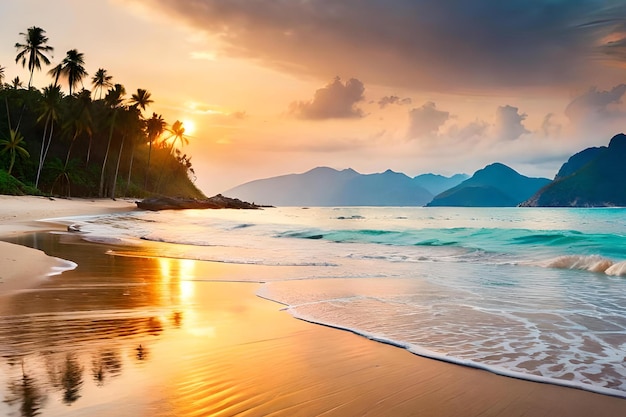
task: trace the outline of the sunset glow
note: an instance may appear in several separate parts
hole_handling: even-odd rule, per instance
[[[183,119],[182,121],[185,132],[186,135],[191,136],[195,134],[196,132],[196,125],[194,121],[190,119]]]
[[[428,172],[443,174],[471,173],[494,161],[502,162],[526,175],[552,177],[567,157],[585,147],[603,145],[626,125],[626,107],[623,103],[624,58],[626,5],[612,0],[569,2],[538,0],[531,5],[515,0],[500,8],[486,0],[461,8],[456,1],[400,1],[393,4],[379,0],[362,5],[347,0],[329,8],[326,1],[287,2],[279,9],[268,0],[244,2],[145,0],[94,2],[9,0],[0,3],[1,16],[16,16],[0,25],[0,63],[5,69],[5,83],[17,77],[28,81],[28,71],[15,63],[15,45],[24,29],[33,24],[44,28],[55,51],[50,65],[56,65],[66,50],[74,48],[85,54],[85,66],[90,76],[103,67],[130,93],[138,88],[150,90],[154,101],[145,114],[158,113],[171,125],[176,119],[183,120],[199,188],[212,195],[254,179],[307,171],[319,165],[370,173],[391,169],[412,176]],[[51,83],[47,67],[34,74],[33,85],[40,89]],[[68,9],[72,16],[99,16],[99,19],[68,19]],[[121,30],[109,30],[111,21]],[[442,18],[441,25],[428,23]],[[547,9],[554,13],[532,12]],[[93,89],[88,81],[83,87]]]

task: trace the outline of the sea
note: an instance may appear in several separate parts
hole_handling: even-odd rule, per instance
[[[221,210],[143,211],[59,219],[88,240],[112,246],[112,256],[134,256],[133,248],[150,241],[159,243],[156,256],[224,263],[290,267],[291,274],[236,277],[232,280],[262,283],[256,295],[277,302],[295,318],[352,332],[380,343],[391,344],[421,356],[472,367],[515,378],[567,386],[626,398],[626,208],[434,208],[354,207],[332,208],[281,207],[258,210]]]

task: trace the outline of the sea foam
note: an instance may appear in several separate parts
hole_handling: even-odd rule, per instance
[[[599,273],[603,273],[612,276],[626,276],[626,261],[618,262],[617,263],[609,259],[596,255],[591,255],[587,256],[581,255],[564,255],[544,262],[543,265],[549,268],[577,270]]]

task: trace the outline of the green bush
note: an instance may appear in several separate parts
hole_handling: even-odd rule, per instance
[[[26,185],[14,177],[10,175],[4,170],[0,169],[0,194],[9,195],[43,195],[40,191],[34,187]]]

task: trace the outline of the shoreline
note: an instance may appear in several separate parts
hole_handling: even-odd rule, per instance
[[[214,360],[224,364],[235,363],[240,364],[221,376],[203,375],[232,382],[243,402],[266,398],[268,402],[257,405],[256,411],[273,412],[279,415],[316,415],[322,413],[329,415],[387,415],[460,416],[534,415],[555,416],[611,416],[626,413],[626,399],[567,387],[497,375],[490,372],[422,357],[403,348],[377,341],[343,330],[312,323],[292,316],[279,304],[255,295],[260,284],[209,281],[196,284],[199,302],[212,301],[219,317],[233,315],[227,320],[221,318],[212,324],[216,332],[223,326],[246,336],[231,336],[234,340],[216,350]],[[37,197],[14,197],[0,196],[0,238],[49,230],[65,230],[62,225],[36,221],[45,218],[102,214],[135,210],[134,203],[108,200],[50,200]],[[23,280],[20,276],[42,276],[60,261],[37,250],[0,241],[0,271],[15,271],[17,276],[6,281],[16,285],[10,292],[33,287],[38,281]],[[209,278],[221,274],[243,273],[254,268],[236,265],[213,265],[194,260]],[[3,280],[0,284],[0,296],[10,287]],[[260,382],[258,387],[248,386],[248,378]],[[280,400],[271,397],[271,393],[283,395]],[[190,376],[182,373],[181,385]],[[183,341],[168,341],[174,347]],[[178,359],[182,368],[189,364]],[[192,411],[192,405],[186,404],[186,411]],[[216,382],[203,381],[210,385],[220,385]],[[274,373],[287,373],[279,378]],[[207,403],[208,399],[192,398]]]
[[[0,195],[0,239],[27,233],[49,230],[67,230],[59,223],[49,222],[45,219],[84,215],[94,215],[135,210],[136,206],[128,200],[94,199],[67,199],[30,196],[12,196]],[[23,246],[0,241],[0,293],[0,297],[22,290],[26,290],[41,282],[51,275],[72,268],[66,261],[48,256],[41,251]]]

